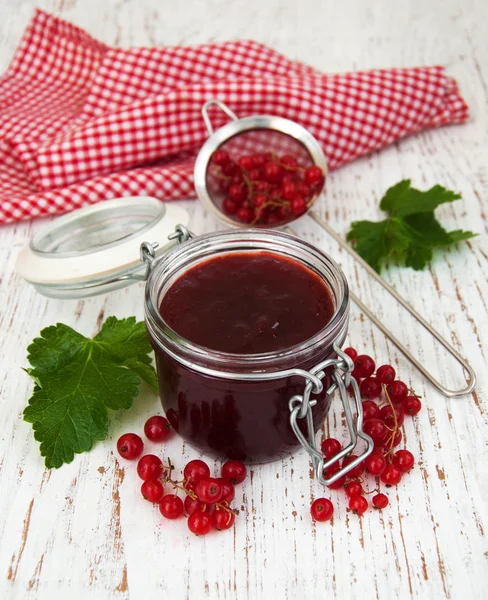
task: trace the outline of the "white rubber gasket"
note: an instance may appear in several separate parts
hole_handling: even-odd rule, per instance
[[[53,286],[86,282],[92,280],[99,280],[105,277],[110,278],[121,272],[126,272],[132,268],[137,269],[140,265],[140,245],[144,242],[157,243],[161,246],[168,244],[168,236],[175,231],[177,224],[188,225],[189,216],[186,210],[171,203],[165,203],[163,216],[123,239],[88,251],[62,253],[58,255],[54,252],[39,252],[34,249],[32,243],[25,247],[17,257],[16,270],[28,283]],[[108,200],[73,212],[56,219],[37,235],[41,236],[50,233],[55,236],[56,230],[69,223],[86,217],[103,218],[103,211],[110,208],[119,208],[126,211],[130,218],[130,208],[142,203],[156,207],[161,205],[161,201],[154,198],[141,196]]]

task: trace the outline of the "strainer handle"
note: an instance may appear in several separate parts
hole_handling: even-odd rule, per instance
[[[225,104],[221,101],[216,99],[211,99],[204,104],[201,110],[202,116],[209,135],[213,135],[214,131],[208,112],[208,108],[211,106],[216,106],[220,108],[227,116],[233,120],[238,120],[237,115]]]

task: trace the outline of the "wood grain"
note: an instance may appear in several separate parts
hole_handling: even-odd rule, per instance
[[[336,509],[333,524],[313,524],[309,516],[310,499],[325,494],[310,476],[307,456],[301,451],[284,461],[253,468],[250,479],[238,490],[236,502],[242,509],[233,531],[200,539],[188,536],[184,522],[162,522],[157,511],[140,499],[134,466],[119,463],[113,452],[115,439],[126,430],[141,431],[145,419],[159,410],[159,399],[145,391],[131,411],[113,416],[107,441],[54,473],[45,471],[29,425],[20,419],[32,385],[20,369],[25,363],[26,347],[42,328],[60,320],[91,336],[108,315],[143,317],[142,285],[83,301],[51,301],[36,294],[14,271],[15,256],[43,222],[26,223],[0,228],[0,387],[3,423],[0,443],[0,599],[135,599],[158,598],[185,599],[406,598],[431,599],[486,598],[488,547],[486,542],[488,482],[485,463],[487,438],[488,258],[487,232],[488,162],[488,50],[486,39],[488,4],[483,0],[416,0],[409,3],[314,0],[266,0],[202,1],[120,0],[0,0],[0,69],[4,70],[36,5],[69,19],[109,44],[182,44],[250,36],[326,71],[442,63],[456,76],[472,110],[469,124],[418,134],[332,174],[318,210],[343,235],[352,219],[379,218],[378,200],[388,186],[407,176],[423,187],[439,182],[460,192],[464,200],[438,210],[445,227],[473,229],[481,235],[468,243],[437,254],[431,267],[422,273],[389,268],[384,275],[471,362],[479,377],[476,392],[464,399],[448,400],[436,393],[362,315],[353,310],[349,338],[353,344],[396,366],[401,376],[423,396],[426,408],[416,421],[407,420],[403,431],[419,465],[398,489],[390,493],[391,506],[383,512],[369,512],[361,519],[347,513],[342,494],[330,494]],[[349,257],[308,218],[295,227],[301,235],[332,254],[341,263],[354,290],[447,385],[453,386],[464,381],[457,367]],[[192,230],[203,232],[223,228],[195,202],[188,202]],[[178,467],[197,454],[175,437],[163,449]],[[342,438],[343,419],[337,404],[325,426],[326,433]]]

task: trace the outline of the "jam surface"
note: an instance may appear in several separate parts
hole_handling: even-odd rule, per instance
[[[165,294],[159,308],[160,314],[166,322],[177,334],[194,343],[220,352],[240,354],[253,354],[277,351],[291,347],[310,338],[326,326],[332,317],[335,309],[330,290],[319,276],[299,262],[273,253],[260,251],[227,254],[209,259],[190,268],[171,285]]]

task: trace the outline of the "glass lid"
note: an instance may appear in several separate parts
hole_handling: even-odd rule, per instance
[[[24,248],[17,258],[17,271],[42,294],[53,297],[70,298],[79,298],[103,293],[124,287],[144,278],[148,265],[140,260],[140,245],[145,242],[154,248],[156,256],[167,250],[175,244],[168,242],[168,236],[174,232],[177,225],[187,226],[189,214],[181,207],[146,196],[136,196],[105,201],[70,213],[55,219],[35,235],[28,246]]]

